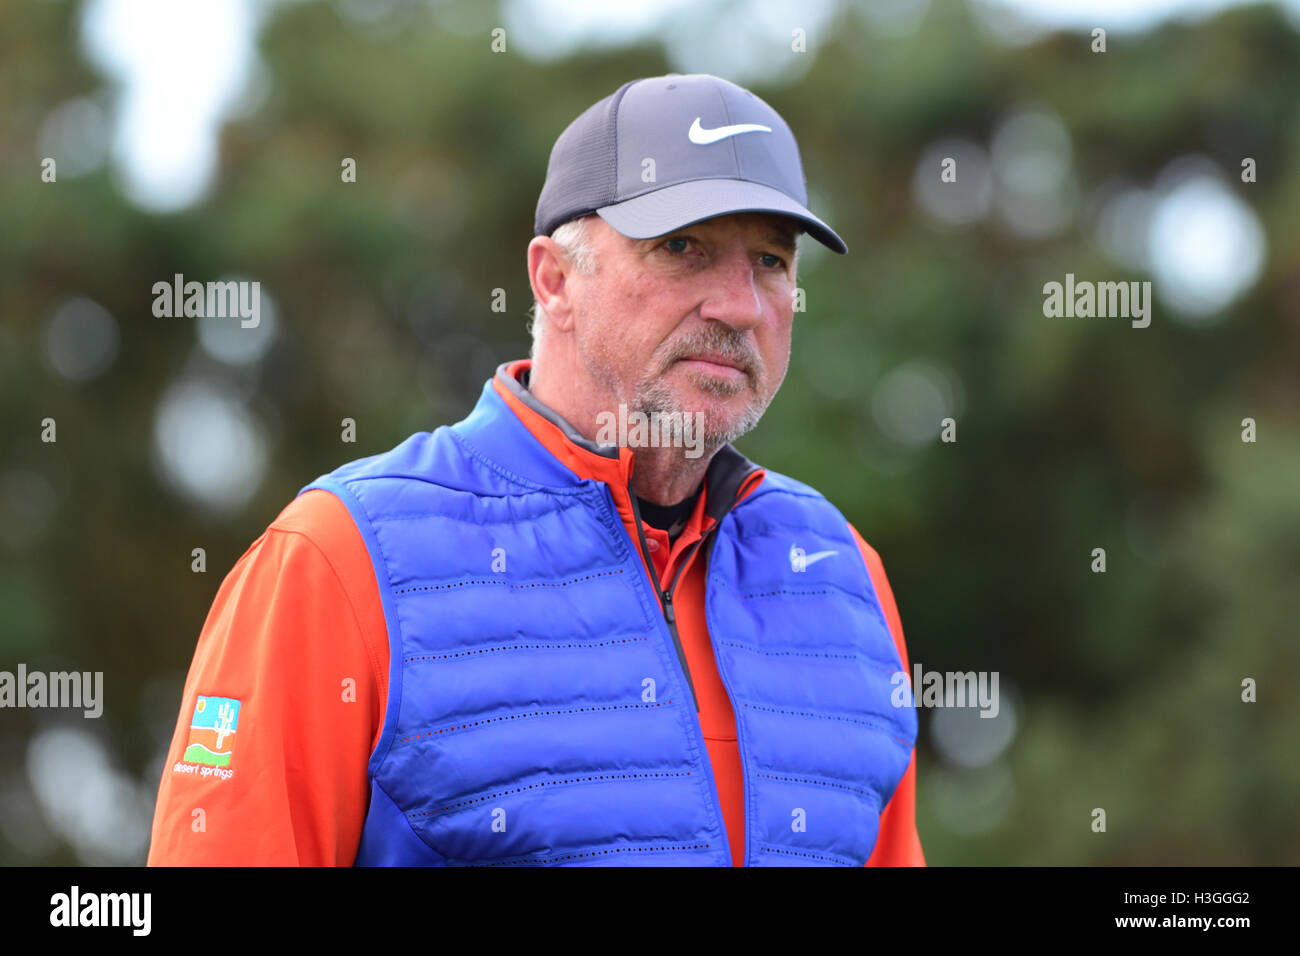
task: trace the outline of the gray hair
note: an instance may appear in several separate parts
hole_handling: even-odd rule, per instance
[[[579,274],[590,275],[596,271],[596,257],[587,228],[587,221],[591,216],[586,216],[561,224],[549,236],[561,247],[565,256]],[[535,359],[542,333],[549,319],[542,305],[535,298],[529,313],[528,330],[532,338],[530,357]]]

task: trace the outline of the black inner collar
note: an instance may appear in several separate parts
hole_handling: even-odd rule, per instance
[[[652,527],[669,532],[670,541],[674,541],[684,528],[694,510],[703,486],[702,484],[695,492],[682,501],[674,505],[666,506],[649,502],[637,495],[638,509],[643,520]]]

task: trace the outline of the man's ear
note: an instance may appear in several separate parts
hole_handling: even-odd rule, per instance
[[[568,278],[571,266],[558,243],[548,236],[536,236],[530,242],[528,248],[528,273],[534,297],[546,313],[554,327],[559,330],[567,330],[571,327],[573,319]]]

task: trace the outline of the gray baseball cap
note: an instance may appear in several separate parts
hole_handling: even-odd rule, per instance
[[[595,212],[619,233],[634,239],[654,238],[703,220],[739,212],[767,212],[794,217],[809,235],[838,253],[847,253],[847,246],[833,230],[807,208],[807,190],[799,151],[793,132],[776,111],[752,93],[724,79],[707,74],[669,75],[630,81],[580,114],[555,141],[535,215],[535,235],[549,235],[563,223]]]

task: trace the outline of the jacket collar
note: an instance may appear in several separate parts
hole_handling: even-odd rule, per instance
[[[602,481],[621,489],[628,489],[633,466],[633,451],[626,447],[601,444],[586,438],[561,416],[536,398],[527,388],[532,359],[522,359],[501,364],[485,389],[480,405],[488,398],[489,389],[507,405],[515,418],[550,457],[564,466],[578,480]],[[761,483],[766,472],[727,443],[713,456],[707,469],[704,484],[705,514],[718,522]]]

